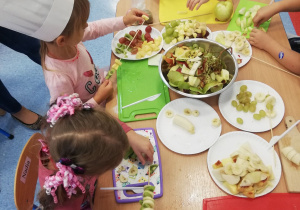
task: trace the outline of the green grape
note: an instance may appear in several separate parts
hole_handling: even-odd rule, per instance
[[[165,39],[167,36],[167,34],[166,33],[162,33],[163,38]]]
[[[247,86],[246,85],[242,85],[240,88],[240,89],[241,92],[245,92],[247,90]]]
[[[237,107],[237,101],[233,100],[232,99],[231,104],[233,107]]]
[[[238,118],[236,119],[237,123],[242,124],[243,124],[243,119],[242,118]]]
[[[248,91],[245,92],[246,95],[248,95],[246,96],[250,98],[252,95],[252,93]]]
[[[174,31],[173,33],[173,37],[176,38],[178,37],[178,32]]]
[[[273,111],[273,105],[269,103],[267,105],[266,103],[266,108],[271,111],[272,109]]]
[[[170,24],[168,24],[165,26],[166,30],[169,28],[171,28]]]
[[[166,44],[168,44],[172,41],[172,37],[166,37],[165,40]]]
[[[166,30],[166,34],[169,36],[173,34],[174,30],[173,28],[169,28]]]
[[[176,27],[177,26],[177,22],[174,20],[173,21],[172,20],[170,24],[172,27]]]
[[[249,109],[249,105],[248,104],[244,105],[243,110],[243,111],[247,113]]]
[[[242,94],[240,93],[236,95],[236,99],[240,100],[242,98]]]
[[[260,110],[259,113],[263,119],[266,115],[266,112],[264,110]]]
[[[254,101],[250,101],[252,102],[249,104],[254,105],[256,106],[257,105],[257,101],[255,100]]]
[[[243,105],[241,104],[239,104],[236,108],[237,111],[242,111],[243,109]]]
[[[261,115],[259,114],[253,114],[253,118],[256,120],[260,120],[261,119]]]
[[[256,105],[250,104],[249,109],[250,112],[254,113],[256,110]]]

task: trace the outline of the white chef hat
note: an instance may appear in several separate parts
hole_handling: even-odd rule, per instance
[[[0,0],[0,26],[10,29],[47,42],[52,41],[60,35],[66,26],[73,10],[74,0]]]

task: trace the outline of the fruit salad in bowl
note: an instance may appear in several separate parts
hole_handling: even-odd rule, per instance
[[[190,39],[178,43],[164,53],[160,62],[159,69],[161,78],[168,87],[174,91],[182,95],[193,98],[203,98],[213,96],[219,94],[229,87],[235,80],[238,72],[238,65],[236,60],[232,54],[232,49],[226,48],[222,45],[214,41],[205,39]]]

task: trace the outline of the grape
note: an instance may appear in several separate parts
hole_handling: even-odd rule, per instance
[[[173,37],[176,38],[177,38],[179,34],[177,33],[179,32],[174,31],[173,33]]]
[[[240,89],[241,92],[245,92],[247,90],[247,86],[246,85],[242,85],[240,88]]]
[[[242,111],[243,110],[243,106],[244,105],[240,104],[236,107],[237,111]]]
[[[163,38],[165,39],[167,36],[167,34],[166,33],[162,33]]]
[[[260,120],[261,119],[261,115],[259,114],[253,114],[253,118],[256,120]]]
[[[247,104],[243,107],[243,111],[247,113],[249,109],[249,105]]]
[[[256,105],[250,104],[249,111],[253,113],[256,111]]]
[[[263,119],[266,115],[266,112],[264,110],[260,110],[259,113]]]
[[[243,124],[243,119],[242,118],[238,118],[236,119],[237,123],[242,124]]]
[[[170,37],[166,37],[165,40],[165,41],[168,45],[172,40],[172,38]]]
[[[266,108],[271,111],[272,109],[273,111],[273,105],[269,103],[267,105],[266,103]]]
[[[177,26],[177,22],[174,20],[173,21],[172,20],[170,24],[172,27],[176,27]]]
[[[237,107],[237,101],[233,100],[232,99],[231,104],[233,107]]]
[[[246,96],[250,98],[252,95],[252,93],[248,91],[244,92],[246,93]]]
[[[166,30],[169,28],[171,28],[170,24],[168,24],[165,26]]]
[[[252,102],[249,104],[254,105],[256,106],[257,105],[257,101],[253,100],[255,101],[250,101]]]
[[[173,28],[169,28],[166,30],[166,34],[170,36],[171,35],[173,34],[174,30]]]

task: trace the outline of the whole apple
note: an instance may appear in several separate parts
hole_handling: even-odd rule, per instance
[[[215,8],[215,14],[216,18],[220,21],[226,21],[231,17],[233,10],[233,5],[231,1],[221,1],[219,2],[218,2]]]

